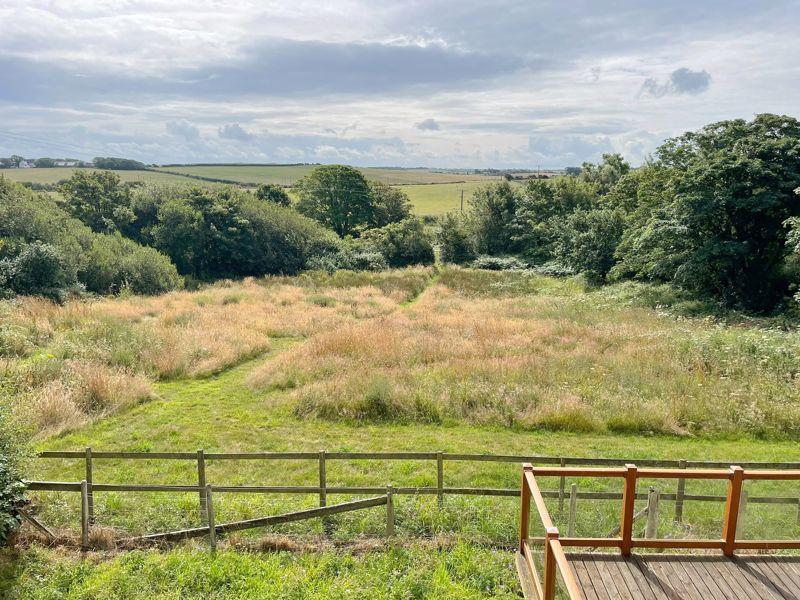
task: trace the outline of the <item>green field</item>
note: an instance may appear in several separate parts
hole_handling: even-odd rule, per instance
[[[195,166],[165,167],[160,170],[190,175],[234,181],[245,184],[258,184],[271,183],[290,187],[299,179],[312,171],[316,165],[266,166],[245,166],[221,165],[219,166]],[[375,180],[394,185],[455,182],[460,181],[479,181],[491,179],[485,176],[456,173],[443,173],[422,169],[361,168],[362,173],[369,179]]]
[[[630,284],[587,289],[579,279],[560,280],[528,274],[445,269],[410,269],[377,274],[343,272],[212,285],[199,291],[52,305],[32,300],[4,311],[20,355],[5,366],[32,382],[30,422],[42,423],[38,449],[162,451],[423,451],[601,457],[739,461],[800,461],[796,433],[798,334],[746,321],[733,325],[674,315],[693,309],[661,287]],[[385,511],[379,508],[336,516],[326,531],[318,520],[301,522],[224,539],[215,559],[196,546],[117,555],[100,550],[85,562],[68,549],[29,549],[0,559],[0,580],[21,598],[260,597],[363,597],[368,589],[377,597],[507,598],[516,592],[511,564],[519,511],[517,498],[447,496],[440,510],[434,496],[398,496],[395,541],[384,542]],[[196,494],[103,492],[94,495],[99,549],[111,533],[120,536],[199,525]],[[329,486],[433,486],[437,476],[432,462],[341,460],[328,464]],[[207,482],[218,485],[315,485],[318,465],[312,461],[209,461]],[[94,482],[192,484],[197,474],[192,462],[96,460]],[[228,494],[214,496],[218,522],[250,518],[315,506],[317,495]],[[445,486],[515,488],[519,485],[519,464],[445,462]],[[749,504],[741,533],[749,538],[800,537],[796,506]],[[663,500],[661,533],[673,537],[719,536],[722,508],[718,503],[686,502],[684,527],[672,523],[672,504]],[[76,493],[42,492],[35,495],[44,522],[74,540],[80,514]],[[576,534],[606,536],[620,514],[617,501],[580,501]],[[28,474],[41,479],[77,481],[84,477],[81,460],[37,460]],[[778,482],[758,482],[749,494],[796,497],[798,490]],[[573,480],[585,491],[620,491],[619,481],[580,478]],[[690,482],[686,493],[724,494],[724,482]],[[558,527],[565,527],[565,515],[547,501]],[[670,492],[674,482],[643,482]],[[351,497],[329,494],[331,504]]]
[[[461,199],[463,190],[463,207],[465,211],[469,209],[469,201],[474,191],[480,187],[486,185],[487,181],[469,181],[461,183],[451,183],[420,185],[405,185],[400,188],[408,195],[414,208],[414,212],[419,215],[432,215],[436,216],[461,209]]]
[[[54,184],[69,178],[76,170],[86,170],[93,171],[97,169],[82,169],[66,167],[49,168],[7,169],[0,170],[0,177],[5,177],[13,181],[46,184]],[[139,182],[172,184],[192,182],[189,178],[153,171],[131,170],[119,170],[114,172],[125,182]]]

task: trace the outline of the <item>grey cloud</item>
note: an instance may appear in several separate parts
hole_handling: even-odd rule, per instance
[[[649,78],[644,81],[640,90],[639,95],[651,96],[659,98],[667,95],[698,94],[705,92],[709,87],[712,79],[710,74],[704,70],[700,71],[694,71],[688,68],[684,67],[672,72],[666,81],[660,82],[653,78]]]
[[[222,125],[218,130],[218,136],[223,139],[227,139],[239,141],[251,141],[254,136],[243,128],[237,123]]]
[[[423,131],[437,131],[441,129],[440,125],[435,119],[431,118],[427,118],[420,122],[415,125],[416,128]]]
[[[188,140],[195,140],[199,138],[199,130],[195,125],[184,119],[174,121],[170,121],[165,124],[165,128],[169,134],[182,137]]]

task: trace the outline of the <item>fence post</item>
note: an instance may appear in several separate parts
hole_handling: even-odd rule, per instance
[[[570,495],[569,509],[568,528],[567,533],[568,537],[574,537],[575,535],[576,518],[577,508],[577,484],[571,484]]]
[[[647,514],[647,518],[645,532],[645,538],[653,539],[658,537],[659,509],[660,494],[655,488],[650,487],[648,495]]]
[[[438,451],[437,456],[437,493],[438,507],[441,509],[443,505],[443,453]]]
[[[632,538],[634,510],[636,493],[637,474],[637,467],[632,464],[625,464],[626,469],[622,501],[622,513],[620,529],[621,540],[621,554],[624,556],[630,556],[632,548]]]
[[[679,478],[677,484],[676,498],[675,505],[675,514],[674,519],[675,523],[682,523],[683,510],[684,506],[685,486],[685,478]],[[678,467],[681,469],[685,469],[687,465],[685,460],[680,460]]]
[[[738,466],[731,466],[730,470],[722,536],[723,540],[723,553],[729,557],[734,555],[737,524],[739,513],[739,509],[741,498],[743,478],[744,473],[742,468]]]
[[[391,538],[395,533],[395,519],[393,495],[394,495],[393,486],[388,483],[386,490],[387,501],[386,506],[387,513],[386,536]]]
[[[83,550],[88,549],[89,539],[89,514],[88,491],[88,482],[82,479],[81,484],[81,546]]]
[[[204,491],[205,491],[207,514],[209,533],[209,538],[210,546],[212,551],[216,551],[217,542],[215,522],[215,516],[212,493],[212,485],[206,485]]]
[[[203,449],[197,449],[197,460],[198,490],[200,513],[200,518],[202,523],[206,523],[208,519],[206,484],[205,458]]]
[[[320,489],[319,496],[319,504],[321,508],[327,505],[326,465],[326,451],[322,449],[319,453],[319,485]]]
[[[92,451],[91,447],[86,447],[85,453],[85,478],[87,482],[88,510],[88,518],[90,524],[94,524],[95,520],[94,517],[93,494],[92,486],[93,478],[93,472]]]
[[[559,483],[558,498],[558,510],[559,516],[563,515],[564,500],[565,490],[565,476],[561,475]],[[565,459],[562,457],[559,464],[561,468],[565,467],[566,463]]]
[[[556,572],[557,568],[554,554],[551,545],[551,541],[559,539],[559,533],[557,528],[548,528],[546,532],[544,555],[543,580],[543,600],[552,600],[555,598],[556,584]]]
[[[528,538],[529,530],[530,502],[531,496],[531,491],[528,487],[526,479],[526,473],[532,472],[533,466],[526,462],[523,466],[521,488],[520,528],[519,543],[519,552],[524,555],[524,544]]]

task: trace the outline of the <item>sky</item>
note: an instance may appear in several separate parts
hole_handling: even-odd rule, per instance
[[[8,0],[0,5],[0,155],[68,157],[121,156],[152,163],[238,162],[279,163],[316,162],[377,166],[420,166],[450,168],[560,168],[598,160],[606,152],[621,152],[633,165],[640,164],[665,139],[712,122],[770,112],[800,117],[800,0],[593,0],[395,1],[371,0],[286,1],[252,0]]]

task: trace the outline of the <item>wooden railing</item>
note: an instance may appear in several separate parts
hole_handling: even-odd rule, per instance
[[[634,548],[669,549],[719,549],[727,556],[731,556],[738,550],[763,550],[800,549],[800,540],[736,540],[743,481],[800,481],[800,470],[746,470],[740,466],[731,466],[727,469],[689,469],[639,468],[632,463],[620,468],[535,467],[524,463],[521,493],[521,507],[519,551],[525,561],[539,596],[543,600],[554,599],[557,572],[561,575],[569,598],[578,600],[582,597],[563,549],[569,547],[618,548],[623,556],[629,556]],[[728,482],[721,539],[653,539],[633,537],[634,508],[637,480],[641,479],[724,480]],[[618,536],[606,538],[559,537],[558,529],[554,527],[535,477],[623,478],[621,521]],[[535,504],[545,530],[544,545],[544,565],[543,578],[539,581],[530,545],[540,540],[529,536],[531,499]]]

